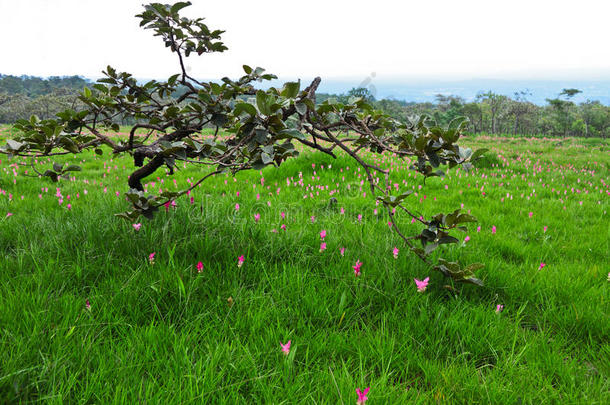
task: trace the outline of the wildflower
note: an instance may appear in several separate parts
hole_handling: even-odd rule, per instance
[[[288,356],[290,351],[291,341],[290,339],[286,344],[283,344],[280,340],[280,343],[281,349],[284,355]]]
[[[7,211],[6,218],[7,218],[11,217],[13,214],[14,213],[8,212]]]
[[[245,260],[244,255],[242,255],[238,257],[238,267],[241,267],[243,264]]]
[[[139,231],[141,228],[142,224],[140,223],[134,223],[133,225],[132,223],[133,229],[134,227],[135,231]]]
[[[429,283],[429,277],[427,277],[423,280],[414,279],[415,282],[418,290],[418,292],[423,292],[426,290],[427,286]]]
[[[480,232],[481,231],[481,227],[479,225],[477,228],[477,232]]]
[[[397,247],[394,247],[393,251],[393,255],[396,260],[398,258],[399,250]]]
[[[281,224],[280,228],[283,230],[286,230],[286,224]]]
[[[357,277],[361,274],[361,270],[362,262],[361,263],[358,259],[353,267],[355,276]]]
[[[314,218],[316,217],[312,215],[310,218],[311,222],[314,223],[316,218]]]
[[[68,203],[66,207],[68,210],[71,210],[72,207],[70,203]]]
[[[533,212],[529,212],[529,214],[528,214],[531,219],[533,216]]]
[[[203,270],[203,264],[200,260],[197,264],[196,268],[197,268],[198,273],[201,273]]]
[[[543,227],[543,232],[546,233],[548,229],[548,227],[546,226]]]
[[[470,239],[469,235],[468,237],[467,235],[464,239],[464,243],[467,243]]]
[[[345,249],[346,248],[342,247],[341,246],[340,251],[341,256],[344,256]],[[610,272],[609,275],[610,277]]]
[[[362,391],[358,388],[356,388],[356,392],[358,397],[357,404],[358,405],[364,405],[367,400],[368,400],[367,395],[370,389],[370,387],[368,387],[363,391]]]
[[[326,230],[322,230],[320,233],[320,236],[322,240],[324,240],[326,236]]]
[[[90,300],[86,299],[85,306],[86,309],[90,311],[91,310],[91,306],[89,301]]]
[[[255,213],[254,215],[254,219],[256,223],[258,223],[260,219],[260,215],[259,213]]]
[[[360,214],[359,213],[357,217],[359,222],[363,221],[362,220],[362,215]]]
[[[500,304],[499,303],[496,307],[495,313],[499,313],[498,314],[503,311],[504,307],[504,305]]]
[[[546,265],[544,262],[541,262],[538,269],[539,270],[543,269]]]
[[[155,255],[156,253],[154,252],[149,254],[149,258],[148,259],[150,264],[153,265],[154,263]]]
[[[285,212],[281,212],[280,214],[282,219],[285,219]]]
[[[326,243],[324,242],[322,242],[320,246],[320,252],[324,252],[322,251],[326,250]]]
[[[235,205],[235,211],[239,211],[240,207],[240,206],[237,202]]]
[[[494,224],[492,227],[491,233],[492,231],[492,234],[495,234],[496,232],[496,227]]]

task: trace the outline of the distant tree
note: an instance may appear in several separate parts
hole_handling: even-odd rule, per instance
[[[363,87],[359,87],[357,88],[352,88],[352,89],[348,91],[347,96],[350,97],[362,97],[365,101],[370,102],[375,101],[375,98],[369,89]]]
[[[496,129],[497,119],[498,115],[502,112],[502,110],[506,105],[509,100],[507,96],[494,93],[491,90],[486,93],[479,94],[477,97],[481,102],[489,107],[491,122],[491,133],[497,133],[497,127]]]

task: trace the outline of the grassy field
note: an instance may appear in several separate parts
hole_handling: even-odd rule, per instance
[[[423,180],[393,156],[365,156],[385,163],[398,190],[416,189],[408,204],[425,216],[462,207],[480,219],[459,237],[469,240],[442,250],[443,257],[487,264],[478,274],[486,286],[455,285],[455,293],[444,287],[449,281],[433,272],[427,291],[418,294],[413,278],[423,279],[431,272],[388,230],[388,219],[375,201],[357,164],[344,155],[335,160],[320,154],[305,153],[279,168],[212,178],[150,221],[143,219],[140,231],[112,214],[128,209],[124,194],[133,162],[127,157],[87,155],[57,159],[83,166],[70,181],[29,178],[33,167],[0,157],[0,403],[308,403],[353,404],[357,401],[356,388],[370,387],[368,403],[573,403],[600,404],[610,402],[609,242],[610,142],[597,139],[562,139],[493,138],[481,136],[463,140],[462,144],[492,149],[472,173],[454,169],[443,179],[432,179],[420,190]],[[198,168],[184,168],[171,177],[161,170],[148,180],[148,192],[182,189],[202,176]],[[361,277],[355,277],[352,267],[357,259],[363,263]],[[291,340],[290,354],[285,356],[279,344]],[[321,251],[321,230],[326,230],[326,250]],[[46,160],[35,163],[39,171],[51,166]],[[0,139],[8,137],[9,128],[0,128]],[[418,229],[403,217],[407,231]]]

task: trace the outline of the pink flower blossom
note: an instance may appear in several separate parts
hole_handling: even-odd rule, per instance
[[[290,351],[291,341],[290,339],[286,344],[283,344],[280,340],[280,343],[281,349],[284,355],[288,356]]]
[[[355,276],[357,277],[361,274],[361,270],[362,262],[361,263],[358,259],[353,267]]]
[[[254,215],[254,219],[256,223],[258,223],[260,219],[260,215],[259,213],[255,213]]]
[[[7,218],[11,217],[13,214],[14,213],[8,212],[7,211],[6,218]]]
[[[326,230],[322,230],[320,233],[320,236],[322,240],[324,240],[326,236]]]
[[[495,234],[496,232],[496,227],[497,226],[493,225],[491,230],[492,234]]]
[[[538,269],[539,270],[543,269],[546,265],[544,262],[541,262]]]
[[[322,242],[320,246],[320,252],[324,252],[322,251],[326,250],[326,243],[324,242]]]
[[[134,223],[133,225],[132,223],[133,229],[134,227],[135,231],[139,231],[141,228],[142,224],[140,223]]]
[[[286,224],[281,224],[280,228],[283,230],[286,230]]]
[[[91,310],[91,306],[89,301],[90,300],[86,299],[85,306],[86,309],[90,311]]]
[[[356,392],[358,397],[357,404],[358,405],[364,405],[367,400],[368,400],[367,395],[370,389],[370,387],[367,387],[366,389],[362,391],[358,388],[356,388]]]
[[[429,277],[427,277],[423,280],[414,279],[418,292],[424,292],[426,289],[429,283]]]
[[[285,219],[285,212],[281,212],[280,214],[282,219]]]
[[[156,253],[154,252],[152,253],[150,253],[148,259],[150,264],[153,265],[154,263],[155,255]]]
[[[529,214],[528,214],[531,219],[533,216],[533,212],[529,212]]]
[[[238,257],[238,267],[242,267],[243,264],[245,260],[244,255],[242,255]]]
[[[468,237],[467,235],[464,239],[464,243],[467,243],[470,239],[469,235]]]
[[[546,226],[543,227],[543,232],[546,233],[548,229],[548,227]]]
[[[199,261],[196,266],[198,273],[201,273],[203,270],[203,263],[200,261]]]
[[[504,305],[500,304],[499,303],[496,307],[495,313],[499,313],[503,311],[504,307]]]
[[[399,250],[397,247],[394,247],[393,251],[393,255],[396,260],[398,258]]]
[[[239,211],[240,207],[240,206],[237,202],[235,205],[235,211]]]
[[[477,228],[477,232],[480,232],[481,231],[481,227],[479,225]]]
[[[310,218],[310,220],[313,224],[314,223],[316,219],[315,216],[312,215]]]
[[[341,246],[340,251],[341,256],[344,256],[345,249],[346,248],[342,247]]]

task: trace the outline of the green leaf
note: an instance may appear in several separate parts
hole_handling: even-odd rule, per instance
[[[249,103],[242,102],[240,103],[236,103],[233,113],[236,116],[238,116],[245,112],[246,113],[251,116],[256,116],[257,114],[256,108],[251,104]]]
[[[307,138],[305,134],[304,134],[298,130],[293,128],[289,128],[283,130],[279,132],[280,135],[284,135],[289,138],[301,139],[303,140]]]
[[[270,115],[272,112],[270,108],[269,97],[264,91],[260,90],[258,90],[256,96],[256,100],[258,108],[261,113],[265,115]]]
[[[269,153],[264,152],[262,154],[261,152],[261,157],[262,161],[265,165],[269,164],[273,162],[273,157],[268,154]]]
[[[289,98],[294,98],[298,95],[300,88],[300,81],[298,82],[288,82],[284,84],[284,88],[282,90],[280,94],[284,97]]]
[[[85,86],[83,90],[83,94],[86,98],[90,98],[92,94],[91,90],[87,87]]]
[[[181,9],[191,5],[192,3],[189,1],[185,2],[178,2],[172,5],[170,9],[170,11],[173,15],[174,14],[181,10]]]

